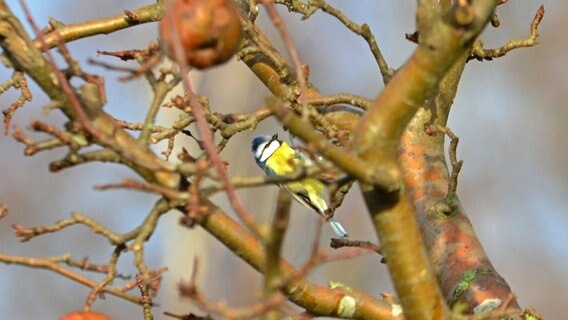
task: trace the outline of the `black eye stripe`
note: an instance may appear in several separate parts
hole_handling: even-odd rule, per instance
[[[261,156],[262,158],[262,156],[271,142],[269,142],[265,144],[260,154]]]
[[[269,146],[273,143],[272,142],[276,141],[278,137],[277,135],[273,135],[271,139],[265,144],[261,152],[261,156],[262,156],[268,147]]]

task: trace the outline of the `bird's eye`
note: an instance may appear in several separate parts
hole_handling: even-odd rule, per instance
[[[266,143],[264,145],[262,149],[261,154],[263,154],[268,148],[271,144],[272,144],[273,140],[271,140]]]
[[[271,145],[272,145],[273,142],[277,141],[278,137],[278,134],[274,134],[268,142],[264,145],[263,152]]]

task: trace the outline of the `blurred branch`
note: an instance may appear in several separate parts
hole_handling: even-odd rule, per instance
[[[114,52],[102,51],[98,50],[97,53],[117,57],[124,61],[134,59],[141,65],[136,68],[125,67],[109,64],[105,62],[92,59],[86,60],[90,64],[104,68],[110,71],[123,72],[129,73],[127,75],[119,77],[118,80],[124,82],[133,80],[143,75],[155,91],[157,89],[155,85],[162,83],[167,83],[164,78],[168,75],[172,75],[174,77],[168,82],[177,84],[180,78],[177,74],[166,68],[161,68],[159,79],[157,79],[152,70],[161,60],[160,48],[158,44],[151,41],[147,48],[142,50],[137,49],[131,50],[126,50]]]
[[[97,54],[100,55],[110,56],[118,58],[124,61],[132,60],[136,60],[140,57],[147,59],[153,56],[158,53],[160,49],[158,44],[154,42],[151,42],[147,49],[135,49],[129,50],[111,51],[97,50]]]
[[[347,239],[343,238],[334,238],[332,239],[331,240],[330,247],[336,249],[344,247],[356,247],[370,250],[382,255],[381,247],[377,244],[372,243],[368,241],[352,240]]]
[[[345,197],[355,182],[355,180],[351,178],[345,179],[340,179],[336,182],[331,184],[328,189],[330,200],[330,209],[332,213],[342,204]]]
[[[164,314],[165,316],[170,317],[175,319],[184,320],[213,320],[213,318],[212,317],[208,315],[204,316],[199,316],[192,313],[187,314],[183,315],[180,315],[165,311]]]
[[[186,193],[162,186],[162,185],[143,182],[136,181],[126,178],[120,183],[113,183],[107,184],[95,185],[94,189],[101,191],[112,189],[126,189],[137,190],[145,192],[150,193],[161,195],[165,198],[169,200],[185,201],[188,199],[189,195]]]
[[[273,221],[265,245],[266,257],[264,279],[263,295],[264,299],[268,300],[278,293],[278,288],[277,284],[281,275],[280,267],[281,263],[281,252],[284,239],[288,225],[292,198],[289,192],[283,189],[279,189]],[[263,318],[267,320],[275,320],[280,319],[280,310],[270,310]]]
[[[0,202],[0,220],[8,215],[8,209],[6,205],[1,201]]]
[[[237,55],[255,74],[264,85],[275,95],[281,97],[288,97],[292,94],[290,88],[296,80],[295,70],[287,64],[285,59],[281,56],[279,52],[273,48],[269,40],[267,39],[259,28],[246,18],[242,18],[245,36],[241,49]],[[307,90],[305,98],[309,97],[312,90],[312,85],[308,83],[306,90]]]
[[[161,283],[162,275],[169,269],[166,267],[160,267],[162,268],[153,269],[148,271],[149,280],[143,282],[147,288],[151,297],[155,297],[157,293]],[[126,292],[138,287],[138,282],[137,278],[136,278],[119,287],[121,291]]]
[[[68,146],[72,153],[75,154],[81,148],[90,145],[90,143],[86,137],[82,134],[77,132],[63,131],[60,130],[51,125],[42,122],[38,120],[32,120],[30,123],[30,129],[37,132],[41,132],[53,136],[54,138],[36,142],[27,136],[20,127],[15,126],[12,135],[16,141],[20,142],[26,146],[24,153],[25,155],[30,156],[42,151],[49,150],[65,146]]]
[[[54,161],[50,163],[49,168],[51,172],[57,172],[69,168],[82,164],[92,162],[99,162],[120,163],[125,164],[129,162],[127,162],[115,152],[109,149],[105,148],[105,149],[94,151],[82,153],[71,153],[62,159]],[[28,150],[29,146],[26,150],[26,155]]]
[[[474,43],[468,60],[475,59],[480,61],[485,60],[490,60],[501,57],[513,50],[520,48],[525,48],[534,46],[538,44],[538,28],[544,16],[545,12],[544,6],[542,4],[538,9],[532,21],[530,29],[530,35],[528,38],[521,40],[511,40],[501,47],[493,49],[485,49],[482,41],[478,40]]]

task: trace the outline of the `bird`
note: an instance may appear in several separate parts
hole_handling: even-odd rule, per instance
[[[267,176],[280,176],[293,173],[302,167],[311,165],[311,160],[299,150],[291,146],[287,143],[278,139],[278,134],[271,135],[255,136],[252,141],[252,149],[257,165],[264,171]],[[325,186],[323,182],[315,178],[305,178],[301,180],[279,184],[279,186],[290,192],[296,201],[325,218],[336,235],[342,238],[348,237],[346,230],[337,220],[332,217],[328,218],[330,210],[327,202],[324,196],[325,190]]]

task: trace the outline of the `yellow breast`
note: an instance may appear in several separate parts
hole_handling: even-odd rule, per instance
[[[288,143],[283,142],[278,148],[266,161],[266,166],[270,168],[276,175],[283,175],[291,173],[296,171],[301,164],[299,160],[296,155],[296,151],[287,144]]]

